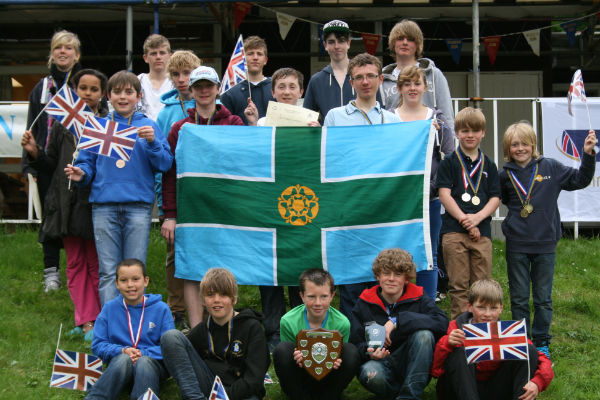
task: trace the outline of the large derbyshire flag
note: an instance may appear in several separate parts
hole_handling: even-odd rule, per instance
[[[177,178],[176,277],[199,281],[210,267],[226,267],[234,273],[239,284],[264,285],[297,285],[299,275],[304,269],[322,267],[330,272],[339,285],[373,280],[371,265],[376,255],[383,249],[397,247],[410,251],[419,271],[432,264],[429,242],[429,179],[433,139],[430,120],[394,124],[344,127],[283,127],[206,126],[186,124],[181,129],[176,150]]]

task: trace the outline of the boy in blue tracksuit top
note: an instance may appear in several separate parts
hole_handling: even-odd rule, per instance
[[[159,395],[160,381],[168,377],[168,373],[163,363],[160,345],[160,336],[175,326],[168,306],[162,301],[160,295],[153,294],[143,295],[149,281],[144,263],[136,259],[128,259],[120,262],[117,268],[116,286],[121,294],[106,304],[96,320],[94,338],[92,344],[92,352],[101,358],[108,366],[98,381],[94,384],[86,397],[87,400],[102,399],[117,399],[122,389],[133,380],[131,399],[136,400],[149,389]]]
[[[584,188],[589,185],[594,175],[596,162],[594,147],[597,142],[595,132],[591,130],[585,140],[579,170],[567,167],[555,160],[542,157],[536,149],[536,135],[531,125],[520,121],[508,127],[504,135],[503,150],[506,163],[499,175],[502,201],[508,208],[508,213],[502,224],[502,229],[506,239],[506,257],[511,303],[512,319],[519,320],[526,317],[527,329],[536,348],[550,357],[548,347],[551,337],[549,330],[553,312],[551,295],[552,291],[556,244],[561,236],[561,225],[557,199],[562,190],[571,191]],[[530,285],[533,293],[534,315],[533,323],[530,327],[530,310],[529,305]]]
[[[73,166],[68,164],[65,170],[66,175],[83,187],[91,184],[91,191],[89,201],[92,205],[92,214],[95,241],[99,262],[99,294],[102,305],[117,296],[118,292],[114,284],[117,263],[126,258],[137,258],[145,262],[151,221],[151,211],[154,200],[154,174],[159,171],[165,172],[170,169],[173,159],[169,146],[156,124],[144,115],[134,110],[141,96],[141,87],[136,75],[126,71],[119,71],[108,80],[107,91],[114,110],[106,118],[124,124],[138,127],[138,137],[129,161],[117,160],[87,151],[80,151]]]

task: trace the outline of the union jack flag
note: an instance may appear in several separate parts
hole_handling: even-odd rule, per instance
[[[572,81],[569,88],[567,97],[568,101],[568,111],[571,116],[573,116],[571,105],[572,98],[580,98],[582,102],[586,102],[586,97],[583,80],[582,79],[582,74],[580,69],[577,69],[572,77]]]
[[[78,352],[57,349],[55,355],[50,386],[75,390],[87,391],[99,378],[102,373],[102,360],[95,356]]]
[[[229,400],[229,399],[222,383],[219,377],[215,375],[215,381],[214,381],[210,397],[208,398],[211,400]]]
[[[78,149],[89,151],[113,158],[129,161],[132,152],[137,138],[137,133],[138,127],[133,127],[110,120],[98,117],[90,116],[87,120],[78,145]]]
[[[221,95],[234,86],[247,78],[247,70],[245,54],[242,35],[240,35],[238,39],[231,57],[230,61],[222,79],[221,89],[220,93]]]
[[[475,363],[482,361],[499,360],[528,360],[528,346],[525,323],[524,319],[519,321],[501,321],[484,323],[466,324],[462,326],[466,336],[465,345],[465,350],[468,364]]]
[[[148,390],[141,396],[136,400],[160,400],[156,394],[151,390],[153,389],[148,388]]]
[[[81,135],[87,116],[93,116],[95,112],[85,103],[83,99],[79,98],[73,90],[69,86],[64,85],[49,102],[46,110],[47,114],[51,116],[58,121],[75,135],[78,140]]]

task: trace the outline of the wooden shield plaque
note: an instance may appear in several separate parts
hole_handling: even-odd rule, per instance
[[[319,381],[329,374],[333,369],[334,362],[340,357],[343,344],[343,339],[340,333],[335,330],[327,330],[320,328],[301,331],[297,335],[297,350],[301,351],[303,358],[303,368],[314,378]]]

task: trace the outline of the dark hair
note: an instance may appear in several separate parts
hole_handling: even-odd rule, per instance
[[[141,90],[141,84],[139,80],[136,75],[131,72],[124,70],[122,70],[112,75],[108,81],[107,87],[107,91],[110,93],[113,89],[123,89],[129,86],[133,87],[139,97]]]
[[[303,89],[303,85],[304,79],[303,74],[299,71],[293,68],[288,67],[284,67],[277,70],[272,74],[271,79],[272,87],[274,87],[279,79],[283,79],[289,76],[295,76],[297,79],[301,90]]]
[[[335,32],[329,32],[323,35],[323,41],[326,42],[331,35],[334,35],[337,40],[340,41],[346,42],[350,41],[350,37],[349,33],[341,32],[333,31]]]
[[[370,54],[365,52],[357,55],[350,60],[348,67],[348,73],[352,79],[352,70],[356,67],[362,67],[366,65],[373,65],[378,69],[378,74],[382,74],[382,64],[380,60],[376,57]]]
[[[135,258],[128,258],[130,259],[125,259],[120,262],[117,267],[116,272],[116,279],[118,279],[119,271],[121,267],[138,266],[142,269],[143,275],[145,277],[147,276],[146,271],[146,267],[143,261],[140,260]]]
[[[90,75],[94,76],[99,79],[101,87],[101,91],[105,94],[107,89],[107,83],[108,79],[103,73],[97,70],[93,69],[82,69],[73,76],[72,82],[76,90],[82,76],[86,75]]]
[[[307,281],[311,282],[318,286],[323,286],[329,283],[330,289],[330,293],[334,293],[335,289],[334,278],[328,271],[318,268],[306,269],[308,270],[303,271],[299,278],[299,282],[300,292],[304,293],[306,288],[305,287]]]

